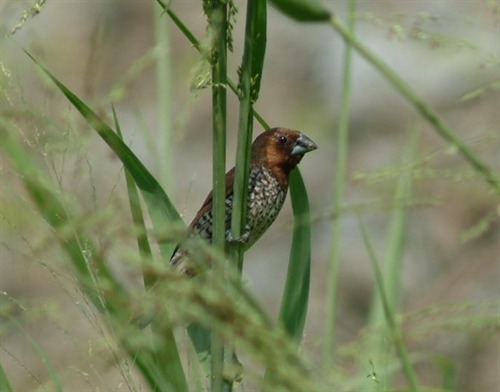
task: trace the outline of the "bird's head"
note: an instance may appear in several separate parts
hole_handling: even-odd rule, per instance
[[[253,143],[252,148],[252,163],[260,163],[272,166],[279,166],[291,170],[297,165],[305,154],[318,148],[316,144],[308,137],[298,131],[282,128],[273,128],[260,134]]]
[[[270,167],[278,176],[286,176],[287,180],[290,172],[301,160],[305,154],[318,148],[316,144],[308,137],[298,131],[282,128],[273,128],[260,134],[255,140],[252,145],[252,164],[260,164]]]

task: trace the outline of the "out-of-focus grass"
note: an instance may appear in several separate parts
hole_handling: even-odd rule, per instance
[[[184,357],[191,349],[190,344],[172,333],[172,328],[191,322],[206,328],[216,328],[223,342],[227,342],[273,374],[270,387],[299,390],[324,390],[323,379],[310,372],[304,355],[298,354],[296,345],[302,335],[308,303],[309,258],[311,242],[306,193],[297,171],[292,177],[291,193],[294,210],[294,239],[291,247],[290,262],[280,318],[289,334],[285,334],[262,310],[261,306],[240,286],[239,277],[230,274],[225,284],[212,275],[192,281],[180,279],[156,259],[167,261],[176,241],[183,238],[178,229],[183,226],[174,206],[142,163],[136,159],[130,150],[125,149],[111,127],[102,124],[87,105],[59,83],[60,88],[126,163],[127,169],[136,176],[127,182],[134,219],[129,223],[140,249],[137,263],[142,269],[148,291],[138,296],[107,268],[104,251],[87,229],[74,221],[76,215],[66,203],[66,192],[72,193],[47,179],[43,170],[32,158],[32,152],[26,146],[27,137],[20,137],[19,127],[12,127],[2,118],[2,147],[20,182],[24,182],[35,203],[24,203],[38,209],[52,225],[55,244],[59,244],[76,267],[75,273],[103,318],[108,321],[114,336],[123,346],[149,384],[161,390],[175,390],[186,387],[207,388],[201,372],[193,371],[195,356]],[[398,305],[400,294],[398,288],[402,281],[402,254],[404,250],[405,224],[409,208],[439,202],[435,199],[410,198],[410,184],[420,176],[456,180],[462,180],[477,176],[474,172],[442,171],[412,166],[420,158],[409,154],[410,158],[386,171],[377,171],[370,179],[396,180],[399,189],[394,199],[382,202],[382,210],[394,211],[394,223],[391,229],[387,262],[383,265],[374,264],[378,279],[377,290],[386,293],[386,304],[374,303],[377,322],[366,326],[365,333],[349,346],[341,347],[335,345],[331,363],[325,365],[324,382],[346,390],[357,390],[362,373],[353,378],[351,368],[344,371],[342,359],[358,363],[360,370],[363,363],[371,363],[370,383],[374,390],[393,390],[393,376],[403,367],[413,389],[419,389],[411,374],[413,365],[423,363],[439,370],[443,383],[434,387],[444,390],[458,390],[459,373],[455,361],[443,355],[436,359],[433,352],[419,352],[404,344],[407,337],[417,342],[431,335],[464,331],[481,335],[498,329],[498,302],[483,306],[477,303],[444,304],[422,309],[418,313],[406,314]],[[247,151],[251,138],[247,128],[253,114],[262,125],[266,123],[246,100],[242,99],[240,132],[244,141],[238,148],[239,165],[244,167],[243,151]],[[462,241],[472,241],[496,226],[495,212],[489,212],[486,217],[463,233]],[[136,329],[131,321],[143,307],[153,312],[153,328],[146,330]],[[199,49],[198,41],[184,22],[167,6],[166,12],[192,43],[195,49]],[[137,184],[153,221],[152,231],[141,217],[140,203],[134,190]],[[389,337],[389,342],[383,348],[385,356],[381,362],[377,360],[378,348],[371,345],[371,336]],[[202,246],[196,252],[202,258],[212,260],[216,268],[223,265],[219,255]],[[12,390],[5,368],[0,367],[0,389]],[[366,55],[359,39],[347,35],[340,29],[345,39]],[[417,101],[413,101],[436,126],[436,121],[431,112]],[[379,207],[369,203],[353,210],[368,212]],[[241,96],[241,90],[228,78],[227,86]],[[243,375],[261,379],[261,375],[251,369]],[[494,181],[494,174],[479,170],[479,174]],[[349,179],[337,176],[341,189]],[[370,251],[372,239],[367,234],[366,248]],[[258,73],[245,80],[252,86]],[[172,227],[163,224],[170,220],[180,223]],[[174,363],[178,365],[166,369],[161,364]],[[242,63],[242,70],[251,63],[248,58]],[[32,121],[58,121],[53,119],[37,118]],[[350,209],[339,204],[338,212]],[[333,25],[339,30],[339,20],[335,19]],[[38,110],[32,109],[30,115],[36,117]],[[112,239],[120,246],[121,237]],[[352,68],[346,65],[346,76]],[[155,251],[157,246],[161,251],[159,257]],[[155,286],[155,281],[168,284]],[[177,353],[175,344],[181,340]],[[115,129],[120,128],[115,117]],[[387,334],[387,327],[392,328],[392,333]],[[49,355],[39,354],[40,360]],[[349,103],[347,94],[343,105]]]

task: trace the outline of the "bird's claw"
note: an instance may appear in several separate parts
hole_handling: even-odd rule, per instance
[[[244,234],[239,237],[233,237],[232,233],[229,233],[227,237],[227,242],[230,243],[235,243],[244,244],[248,242],[250,235],[250,231],[246,231]]]

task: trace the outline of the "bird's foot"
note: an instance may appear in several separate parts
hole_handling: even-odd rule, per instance
[[[240,236],[235,238],[235,236],[234,238],[231,232],[230,232],[227,237],[227,242],[231,243],[235,243],[244,244],[248,242],[250,237],[250,231],[247,231]]]

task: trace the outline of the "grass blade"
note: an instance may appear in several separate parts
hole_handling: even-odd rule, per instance
[[[152,355],[147,369],[142,369],[149,372],[154,370],[159,373],[152,382],[157,383],[160,376],[165,378],[164,383],[167,386],[163,389],[171,390],[188,389],[186,378],[180,360],[178,349],[173,330],[168,323],[163,322],[164,326],[160,331],[156,323],[153,319],[152,326],[152,331],[158,336],[162,337],[161,344],[157,344],[155,347],[151,346]],[[139,230],[137,237],[137,241],[143,267],[143,278],[146,290],[151,289],[157,281],[157,279],[152,279],[150,274],[146,268],[148,261],[152,260],[152,251],[146,233],[146,228],[138,194],[135,183],[128,169],[125,169],[125,175],[130,207],[135,228]],[[113,107],[113,114],[115,126],[118,136],[122,139],[121,129],[115,111]],[[161,315],[165,320],[168,315]],[[146,330],[141,333],[148,333]]]
[[[286,330],[293,338],[298,343],[301,339],[303,333],[308,306],[310,279],[311,243],[311,222],[307,192],[301,175],[298,170],[293,170],[290,176],[290,182],[293,186],[291,197],[294,217],[292,245],[290,251],[290,255],[286,281],[280,311],[280,320]]]
[[[19,143],[7,131],[1,134],[1,146],[20,175],[28,192],[40,214],[53,228],[55,232],[59,234],[57,238],[63,250],[67,253],[76,273],[76,275],[86,294],[97,309],[105,316],[111,327],[116,328],[119,336],[123,336],[121,343],[152,388],[159,392],[172,392],[182,390],[187,390],[187,383],[182,381],[181,375],[178,371],[180,363],[173,339],[166,333],[162,334],[165,346],[169,347],[169,359],[161,363],[162,367],[154,366],[157,362],[155,352],[151,350],[137,349],[136,339],[134,333],[128,333],[124,336],[122,329],[130,325],[129,311],[122,305],[130,302],[126,291],[109,270],[106,264],[100,259],[99,252],[94,251],[96,248],[83,232],[81,228],[72,227],[71,216],[66,210],[58,195],[54,192],[29,153],[23,150]],[[90,266],[89,257],[93,257],[91,261],[99,266],[99,277],[96,276]],[[101,285],[107,289],[103,292],[110,295],[106,295],[100,292]],[[172,378],[169,372],[174,373]]]
[[[342,94],[342,104],[338,122],[337,139],[336,147],[337,155],[335,167],[335,193],[333,203],[333,211],[340,211],[344,203],[344,192],[347,175],[347,165],[349,146],[349,127],[351,96],[351,89],[353,52],[350,44],[346,42],[344,48]],[[336,322],[338,298],[338,273],[340,265],[340,257],[342,234],[342,228],[343,220],[339,218],[333,221],[331,252],[330,262],[327,281],[327,296],[325,314],[325,326],[323,360],[323,369],[326,375],[331,371],[333,363],[333,352],[335,344],[336,330]],[[354,31],[355,25],[357,4],[356,0],[350,0],[349,4],[348,27],[350,31]]]
[[[203,0],[203,8],[208,18],[210,34],[212,38],[210,53],[212,71],[212,124],[213,146],[213,196],[212,213],[213,221],[212,244],[223,253],[225,246],[225,213],[226,183],[225,179],[226,167],[226,138],[227,62],[228,34],[228,3],[221,0]],[[211,387],[213,391],[232,391],[232,384],[223,378],[225,346],[217,330],[212,327],[210,352],[211,356]],[[224,263],[215,263],[212,267],[216,269],[214,281],[224,275]]]
[[[246,223],[248,190],[248,180],[250,169],[250,161],[253,125],[252,106],[258,96],[260,87],[260,80],[262,75],[266,40],[266,3],[262,0],[247,2],[247,14],[245,32],[245,42],[241,67],[239,87],[240,94],[239,127],[235,172],[235,178],[233,190],[233,210],[231,224],[231,231],[234,238],[239,238],[242,234],[242,230]],[[243,247],[239,244],[234,244],[230,249],[230,259],[241,273],[243,262]]]
[[[127,168],[125,168],[125,176],[130,209],[134,226],[137,231],[138,229],[137,242],[139,251],[141,258],[143,264],[149,260],[152,260],[152,251],[147,236],[147,232],[138,192],[132,176]],[[122,139],[122,135],[120,126],[114,107],[112,108],[115,127],[118,136]],[[148,277],[149,275],[144,268],[143,273],[143,278],[146,289],[150,287],[156,282]]]
[[[408,219],[409,207],[411,198],[413,175],[412,167],[411,163],[415,161],[416,155],[418,148],[418,133],[412,131],[408,142],[403,153],[400,166],[402,168],[398,178],[393,202],[395,207],[392,213],[388,239],[388,251],[383,265],[387,298],[392,309],[399,309],[400,289],[400,283],[402,279],[401,273],[404,254],[404,248],[406,237],[406,223]],[[371,327],[378,325],[384,320],[384,316],[380,296],[377,295],[371,308],[370,323]],[[402,169],[409,167],[407,170]]]
[[[169,30],[166,18],[161,17],[163,12],[158,8],[155,7],[154,20],[157,58],[156,65],[157,112],[158,122],[158,141],[156,151],[158,155],[160,166],[160,172],[159,179],[167,191],[171,191],[174,179],[174,150],[172,142],[173,125],[172,110],[172,66],[171,62],[173,58],[171,51]]]
[[[32,59],[56,85],[96,131],[121,160],[134,179],[135,183],[141,190],[152,220],[155,231],[158,235],[160,251],[164,259],[169,260],[176,245],[174,241],[164,241],[160,239],[165,228],[170,228],[174,225],[180,226],[182,221],[177,211],[160,185],[133,153],[120,139],[107,124],[103,121],[82,101],[56,78],[45,68],[38,63],[34,57],[27,53]],[[154,359],[148,359],[149,355],[157,356],[158,352],[138,354],[134,349],[125,342],[125,346],[138,363],[138,367],[146,371],[145,376],[155,389],[170,391],[188,388],[182,371],[182,367],[172,331],[168,329],[163,335],[164,341],[169,347],[163,358],[166,362],[162,363],[165,369],[157,371],[141,362],[148,362]],[[76,239],[64,244],[65,248],[69,252],[77,267],[86,276],[92,276],[92,272],[88,270],[86,261]],[[47,205],[46,192],[39,193],[36,189],[32,189],[33,196],[43,204],[38,207],[43,214],[47,211]],[[94,297],[93,302],[97,303],[101,302],[100,307],[102,311],[107,311],[106,306],[101,298],[95,298],[95,293],[90,290],[89,294]],[[108,274],[108,279],[112,279],[112,275]],[[120,286],[115,280],[114,285]],[[48,216],[54,216],[53,212]]]
[[[94,112],[79,98],[35,59],[30,53],[25,52],[37,65],[55,84],[92,127],[116,154],[133,177],[136,184],[141,191],[149,211],[155,231],[159,239],[160,252],[165,260],[169,260],[176,245],[175,241],[165,241],[161,240],[162,236],[166,229],[185,227],[181,218],[175,207],[156,179],[150,173],[142,163],[128,147],[102,119]]]
[[[396,321],[393,309],[392,308],[387,297],[384,279],[366,227],[360,215],[359,220],[364,242],[366,248],[374,271],[378,292],[382,303],[384,314],[389,332],[402,365],[409,387],[412,392],[418,392],[419,390],[418,381],[407,352],[405,345],[404,345],[402,333],[400,328]]]
[[[7,375],[1,363],[0,364],[0,391],[8,392],[12,392],[13,391],[11,386]]]
[[[13,138],[7,124],[2,124],[7,131],[1,134],[1,145],[15,168],[22,178],[26,189],[43,219],[60,234],[58,239],[61,246],[68,255],[77,273],[78,279],[93,304],[100,312],[108,312],[108,304],[99,291],[97,278],[89,265],[89,258],[98,257],[98,252],[94,251],[95,247],[90,240],[83,234],[79,228],[74,228],[64,205],[59,196],[50,185],[50,181],[44,177],[31,155],[23,149],[18,141]],[[105,264],[95,261],[100,267],[100,276],[110,281],[115,287],[117,294],[125,292],[123,287],[115,280]]]
[[[304,183],[299,171],[296,167],[290,174],[291,197],[294,216],[293,230],[293,234],[286,280],[280,310],[279,319],[286,332],[291,336],[295,344],[299,344],[303,334],[308,306],[310,279],[311,241],[311,222],[308,198]],[[272,390],[272,385],[275,375],[271,367],[268,367],[265,373],[263,391]]]
[[[62,384],[54,367],[50,359],[44,349],[40,345],[23,327],[15,318],[9,317],[10,321],[14,323],[16,326],[28,339],[46,368],[53,383],[53,387],[55,391],[59,392],[63,392]],[[3,377],[3,370],[0,365],[0,381]],[[0,389],[0,391],[4,392],[4,389]],[[0,383],[0,387],[3,385]]]

